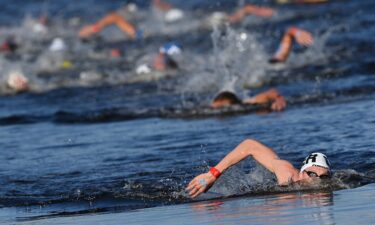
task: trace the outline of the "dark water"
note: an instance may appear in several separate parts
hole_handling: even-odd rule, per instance
[[[43,220],[43,224],[104,224],[113,223],[120,224],[125,222],[127,224],[155,224],[155,220],[161,224],[211,224],[215,223],[226,224],[322,224],[372,224],[375,220],[373,216],[374,200],[374,192],[373,183],[356,189],[336,191],[334,194],[330,192],[288,193],[265,196],[258,196],[245,198],[220,199],[179,205],[148,208],[115,214],[105,213],[101,213],[94,215],[84,215],[77,217],[66,217],[50,218]],[[28,221],[20,224],[37,224],[41,221]]]
[[[11,56],[1,56],[1,77],[14,68],[21,68],[33,84],[31,93],[9,95],[4,92],[0,99],[0,221],[9,222],[91,213],[118,212],[191,202],[183,190],[191,178],[213,165],[245,138],[255,138],[274,148],[281,157],[289,160],[298,167],[307,153],[318,150],[325,152],[332,162],[335,176],[332,182],[315,188],[331,191],[349,188],[355,188],[375,182],[375,139],[375,115],[374,40],[375,4],[371,1],[333,1],[327,4],[278,6],[269,1],[265,2],[280,11],[274,19],[266,20],[251,16],[239,25],[212,30],[198,25],[205,17],[204,13],[219,10],[233,11],[237,3],[233,1],[223,1],[219,4],[175,1],[176,6],[186,9],[189,20],[167,26],[151,20],[158,29],[151,29],[151,35],[144,41],[133,43],[125,39],[114,29],[104,33],[101,38],[85,43],[78,41],[75,35],[79,26],[70,24],[71,17],[83,15],[83,19],[89,21],[120,5],[122,1],[105,2],[88,0],[72,5],[62,1],[57,2],[31,1],[21,7],[17,1],[1,1],[1,32],[5,34],[24,34],[27,28],[21,26],[25,12],[37,15],[46,11],[57,17],[52,22],[53,29],[41,39],[24,35],[19,37],[28,47]],[[278,188],[274,183],[273,176],[249,159],[227,171],[212,189],[198,200],[203,200],[239,196],[275,196],[283,192],[300,193],[301,187]],[[279,89],[287,98],[288,106],[283,113],[255,114],[263,107],[238,107],[222,110],[213,110],[205,107],[216,92],[229,86],[244,96],[272,87]],[[143,56],[156,52],[162,42],[177,40],[183,44],[185,60],[179,72],[169,71],[157,78],[137,76],[133,68]],[[276,67],[266,63],[276,46],[284,29],[293,24],[312,31],[316,43],[309,49],[297,47],[285,65]],[[57,36],[63,37],[71,48],[65,56],[74,66],[66,71],[54,68],[41,69],[39,62],[50,58],[46,51],[51,39]],[[125,48],[126,54],[120,59],[88,57],[93,51],[97,55],[104,54],[111,47]],[[100,74],[100,78],[87,82],[78,75],[85,71],[93,71]],[[246,33],[249,38],[243,42],[237,42],[238,33]],[[138,22],[147,28],[151,18],[145,17]],[[148,13],[148,4],[142,2],[140,11]],[[238,51],[238,45],[245,45],[245,50]],[[94,5],[90,13],[84,8]],[[11,19],[14,14],[19,15],[16,20]],[[375,188],[369,185],[369,194]]]

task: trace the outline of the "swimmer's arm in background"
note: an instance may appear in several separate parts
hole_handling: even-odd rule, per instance
[[[101,20],[96,24],[101,29],[110,25],[115,24],[120,30],[128,35],[132,38],[135,39],[136,34],[136,30],[134,26],[128,21],[123,18],[122,16],[115,12],[109,14]]]
[[[311,33],[305,30],[297,28],[298,27],[289,27],[284,34],[278,49],[271,59],[270,60],[271,63],[281,62],[285,62],[290,52],[292,47],[293,39],[295,39],[298,44],[305,46],[309,46],[313,44],[314,40]]]
[[[160,10],[164,12],[166,12],[172,9],[173,8],[172,5],[162,0],[153,0],[153,5]]]
[[[242,102],[245,104],[266,104],[271,103],[271,109],[275,111],[279,111],[283,110],[286,106],[286,102],[284,97],[275,89],[270,89],[270,90],[263,92],[251,98],[246,99]]]
[[[245,6],[238,10],[234,13],[228,16],[228,18],[229,22],[234,23],[236,23],[242,21],[244,17],[250,14],[252,14],[263,17],[271,17],[275,12],[272,8],[264,7],[260,7],[248,4],[248,5]]]
[[[108,14],[94,24],[85,26],[80,30],[79,35],[81,38],[85,38],[89,37],[94,34],[99,32],[106,27],[114,24],[115,25],[123,32],[130,36],[131,38],[135,39],[136,37],[136,30],[134,26],[129,22],[122,17],[122,16],[115,12],[113,12]]]
[[[223,172],[231,166],[236,164],[246,158],[246,157],[251,156],[258,162],[270,171],[274,173],[274,166],[279,160],[277,154],[270,148],[255,140],[248,139],[239,144],[236,148],[223,158],[215,167],[219,172]],[[212,173],[208,172],[197,176],[190,182],[187,188],[189,195],[193,198],[197,197],[200,194],[213,185],[213,184],[217,179]]]

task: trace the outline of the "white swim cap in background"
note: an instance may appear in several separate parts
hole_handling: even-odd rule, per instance
[[[327,169],[330,170],[330,163],[326,155],[316,152],[318,153],[312,153],[304,159],[300,172],[301,173],[306,169],[309,167],[314,166],[322,167]]]
[[[130,3],[126,5],[127,10],[132,13],[134,13],[138,11],[138,6],[134,3]]]
[[[63,39],[59,38],[54,38],[49,48],[50,51],[62,51],[66,49],[66,45]]]
[[[143,65],[139,65],[136,69],[136,73],[139,74],[147,74],[151,72],[151,68],[146,64],[141,64]]]
[[[165,15],[165,21],[170,23],[175,22],[181,20],[184,16],[184,12],[179,9],[170,9]]]
[[[226,20],[227,22],[227,14],[222,12],[217,12],[219,11],[212,13],[210,17],[209,18],[209,22],[211,26],[218,26],[222,25]]]

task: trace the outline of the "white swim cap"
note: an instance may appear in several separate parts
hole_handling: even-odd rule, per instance
[[[227,14],[226,14],[222,12],[214,12],[209,18],[209,23],[213,26],[217,26],[222,25],[226,20],[227,22]]]
[[[181,20],[184,16],[184,15],[183,11],[182,11],[178,9],[170,9],[165,15],[165,21],[171,23]]]
[[[322,167],[327,169],[330,170],[330,163],[326,155],[316,152],[318,153],[312,153],[304,159],[300,172],[301,173],[306,169],[309,167],[314,166]]]
[[[61,38],[54,38],[49,48],[50,51],[54,51],[54,52],[58,51],[62,51],[66,49],[66,45],[63,39]]]
[[[143,65],[139,65],[136,69],[136,73],[139,74],[147,74],[151,72],[151,71],[150,67],[146,64],[141,64]]]
[[[127,10],[132,13],[134,13],[138,11],[138,8],[136,4],[134,3],[130,3],[126,5]]]

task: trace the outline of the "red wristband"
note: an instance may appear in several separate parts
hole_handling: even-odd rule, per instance
[[[221,175],[221,172],[217,169],[215,167],[211,167],[209,171],[217,180]]]
[[[95,24],[96,25],[92,25],[92,30],[94,33],[98,33],[100,31],[100,27],[99,26]]]
[[[289,33],[294,36],[296,35],[299,30],[297,27],[292,27],[290,28],[289,29]]]

